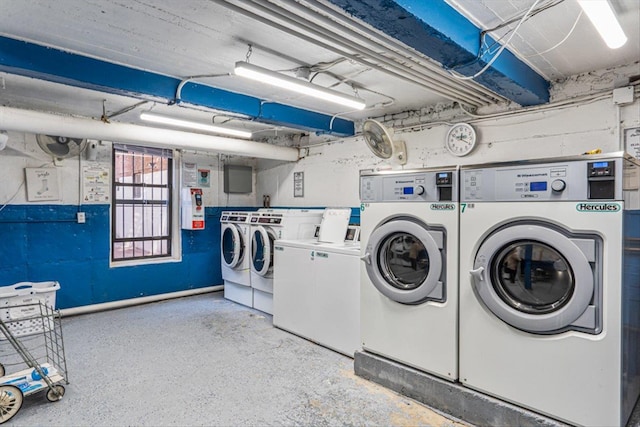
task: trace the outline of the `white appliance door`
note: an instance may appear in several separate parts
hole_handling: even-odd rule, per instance
[[[224,224],[222,227],[221,245],[222,261],[225,265],[231,268],[237,267],[241,262],[244,256],[244,250],[245,246],[242,234],[237,226],[233,224]]]
[[[477,296],[494,315],[511,326],[532,333],[550,334],[566,330],[572,326],[591,333],[599,333],[601,329],[598,319],[596,302],[599,285],[595,275],[596,245],[595,239],[573,237],[545,224],[515,224],[496,231],[483,241],[475,256],[474,269],[470,272]]]
[[[445,297],[442,280],[444,263],[443,246],[444,232],[436,230],[429,230],[426,226],[405,218],[391,220],[374,229],[365,247],[365,253],[362,259],[365,263],[367,274],[371,282],[379,292],[394,301],[406,304],[417,304],[427,300],[444,301]]]
[[[267,275],[273,269],[274,244],[276,237],[274,232],[262,226],[258,226],[252,229],[252,270],[261,276]]]

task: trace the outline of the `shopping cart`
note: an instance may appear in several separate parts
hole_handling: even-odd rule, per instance
[[[46,390],[46,399],[51,402],[59,401],[64,396],[65,390],[63,383],[68,384],[66,362],[59,310],[54,310],[55,292],[60,286],[55,282],[43,282],[47,284],[55,284],[55,288],[43,290],[44,284],[21,284],[17,286],[0,288],[0,424],[6,422],[17,414],[23,403],[24,397]],[[15,292],[10,294],[5,292],[9,288]]]

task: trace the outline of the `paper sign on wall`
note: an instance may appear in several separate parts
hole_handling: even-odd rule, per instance
[[[636,158],[640,160],[640,126],[635,128],[631,128],[625,129],[624,133],[625,147],[625,151]]]
[[[94,164],[83,167],[83,203],[89,203],[93,202],[98,203],[108,203],[110,200],[110,176],[109,167],[97,164]]]
[[[197,164],[188,162],[183,162],[182,167],[182,187],[194,187],[198,184]]]
[[[58,172],[56,168],[25,168],[27,191],[27,201],[47,201],[60,200],[59,183]]]

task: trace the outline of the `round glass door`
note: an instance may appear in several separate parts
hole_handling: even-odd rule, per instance
[[[234,268],[240,264],[244,256],[244,248],[245,246],[241,234],[236,226],[231,224],[226,226],[222,231],[221,250],[224,263],[229,267]]]
[[[555,249],[543,243],[529,240],[510,244],[502,248],[493,259],[491,267],[491,282],[494,289],[503,301],[511,307],[524,313],[539,314],[549,313],[559,309],[569,302],[575,288],[575,282],[573,273],[566,258]]]
[[[268,232],[264,227],[260,226],[255,229],[252,235],[252,269],[257,273],[262,276],[267,274],[273,266],[274,247],[275,237],[272,233]]]
[[[412,290],[417,288],[424,282],[428,275],[430,266],[430,259],[424,244],[415,236],[409,233],[403,232],[397,232],[389,235],[381,244],[380,249],[379,267],[390,285],[401,290]]]
[[[560,332],[572,327],[597,332],[599,323],[590,306],[596,291],[596,282],[592,263],[596,261],[596,241],[592,238],[577,238],[541,224],[517,224],[494,231],[481,244],[475,257],[474,269],[470,272],[478,298],[495,316],[511,326],[528,332],[548,334]]]
[[[372,283],[381,293],[394,301],[409,304],[421,303],[427,299],[438,300],[443,300],[443,284],[441,278],[443,271],[443,255],[441,251],[443,246],[443,232],[430,230],[414,221],[404,219],[393,220],[376,228],[371,235],[365,249],[363,260],[366,264],[367,274]]]

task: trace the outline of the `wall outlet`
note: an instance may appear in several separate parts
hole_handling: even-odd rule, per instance
[[[77,212],[77,223],[85,223],[86,221],[85,212]]]

